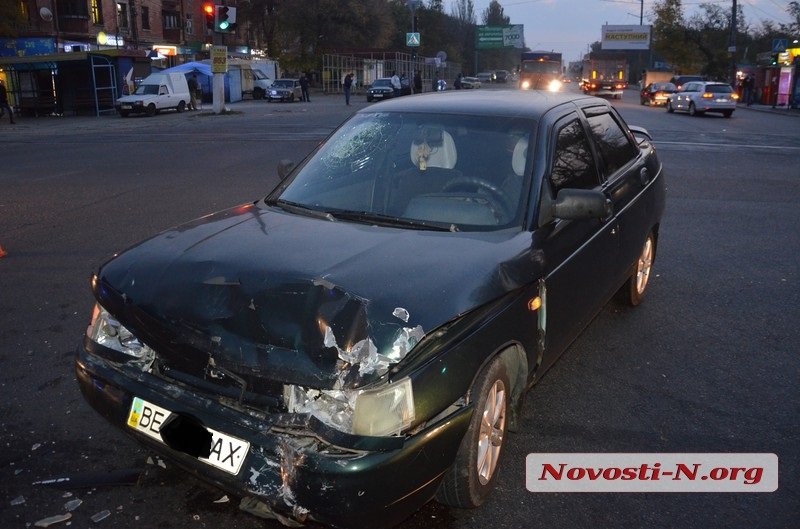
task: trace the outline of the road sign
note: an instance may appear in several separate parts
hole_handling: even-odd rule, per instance
[[[406,46],[412,46],[416,47],[420,46],[420,32],[414,32],[412,33],[406,33]]]
[[[475,49],[486,49],[519,48],[524,47],[523,37],[524,31],[524,25],[493,26],[480,25],[476,26],[475,45]]]
[[[772,53],[782,53],[786,51],[788,47],[788,39],[773,39],[772,48]]]

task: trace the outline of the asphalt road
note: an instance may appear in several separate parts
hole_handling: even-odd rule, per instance
[[[647,300],[635,310],[608,305],[528,397],[521,431],[508,435],[497,487],[488,503],[475,511],[458,511],[431,502],[400,527],[457,529],[543,527],[790,528],[800,521],[800,404],[798,351],[800,308],[800,119],[740,108],[730,120],[717,116],[692,117],[639,106],[634,91],[614,103],[629,122],[650,129],[668,174],[668,199],[655,270]],[[202,113],[165,114],[152,118],[20,118],[16,127],[0,121],[0,245],[9,253],[0,264],[0,528],[22,528],[63,511],[66,501],[78,498],[83,502],[72,514],[72,527],[157,528],[276,528],[282,526],[238,511],[236,499],[215,503],[222,495],[167,465],[148,464],[148,453],[96,415],[80,396],[73,374],[73,355],[88,322],[93,301],[88,276],[105,258],[146,236],[191,218],[261,197],[277,182],[275,166],[283,158],[300,159],[353,111],[366,105],[362,95],[348,108],[340,97],[313,94],[311,104],[248,102],[232,105],[233,115],[213,116]],[[525,456],[537,452],[775,453],[779,459],[779,489],[771,493],[529,493],[525,487]],[[138,484],[121,484],[115,470],[140,469]],[[62,488],[32,483],[65,476],[80,480]],[[109,517],[95,524],[89,517],[108,509]]]

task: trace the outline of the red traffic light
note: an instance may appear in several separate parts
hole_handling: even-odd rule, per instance
[[[210,3],[207,3],[203,4],[203,9],[207,16],[208,15],[214,15],[214,11],[215,7],[214,4]]]

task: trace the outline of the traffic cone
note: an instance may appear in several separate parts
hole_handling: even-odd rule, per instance
[[[3,247],[4,246],[0,245],[0,258],[4,257],[8,254],[7,253]]]

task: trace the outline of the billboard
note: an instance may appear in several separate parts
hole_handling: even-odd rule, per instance
[[[476,40],[475,49],[485,49],[524,48],[524,25],[516,25],[494,26],[478,25],[476,32]]]
[[[635,25],[602,25],[602,50],[648,50],[650,47],[651,26]]]

